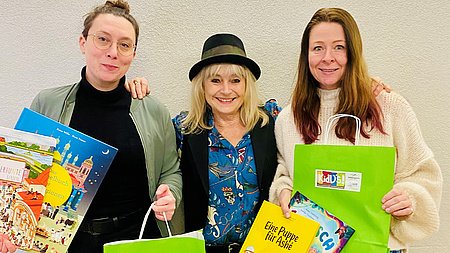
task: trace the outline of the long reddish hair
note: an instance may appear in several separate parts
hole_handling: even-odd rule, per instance
[[[352,16],[345,10],[338,8],[324,8],[317,11],[313,16],[305,29],[302,38],[297,77],[297,81],[292,98],[292,110],[295,123],[306,144],[310,144],[317,140],[321,131],[321,127],[318,122],[320,106],[319,87],[319,82],[314,78],[309,69],[309,63],[308,59],[309,49],[309,38],[312,27],[322,22],[335,22],[341,25],[344,31],[347,49],[347,57],[348,59],[345,72],[338,84],[341,89],[339,96],[339,104],[336,113],[345,113],[355,115],[361,119],[362,125],[360,133],[364,138],[370,138],[368,132],[375,128],[385,134],[382,124],[383,118],[381,109],[375,98],[371,89],[371,80],[368,74],[366,63],[363,57],[362,48],[362,42],[358,27]],[[336,126],[335,131],[337,137],[354,143],[355,140],[354,135],[356,126],[354,120],[349,118],[340,118]]]

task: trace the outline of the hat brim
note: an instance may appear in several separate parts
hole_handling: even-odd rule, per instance
[[[226,54],[224,55],[220,55],[204,59],[194,65],[189,72],[189,79],[192,81],[193,78],[206,66],[217,63],[228,63],[246,66],[252,73],[255,76],[256,80],[260,77],[261,71],[258,65],[252,60],[246,57],[234,54]]]

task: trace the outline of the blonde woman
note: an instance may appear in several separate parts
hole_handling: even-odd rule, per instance
[[[231,34],[216,34],[206,40],[203,48],[202,59],[191,68],[189,76],[192,82],[191,91],[191,106],[189,112],[173,119],[177,134],[178,145],[181,152],[180,167],[183,173],[183,193],[185,213],[185,231],[203,229],[207,252],[238,252],[247,235],[262,201],[268,199],[268,190],[274,175],[277,164],[276,156],[277,152],[274,134],[274,120],[279,111],[274,100],[262,105],[256,87],[256,81],[260,75],[260,68],[254,61],[246,57],[244,46],[239,38]]]

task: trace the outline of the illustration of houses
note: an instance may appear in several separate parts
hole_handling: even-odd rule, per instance
[[[76,211],[77,207],[86,191],[84,188],[84,184],[87,178],[93,167],[93,156],[87,159],[82,163],[80,167],[76,166],[75,164],[78,159],[78,155],[75,156],[72,162],[70,162],[73,153],[69,152],[70,146],[70,142],[66,144],[65,143],[63,151],[60,155],[57,150],[54,155],[59,161],[69,174],[71,178],[72,182],[72,192],[68,200],[64,203],[63,208],[64,211],[68,211],[70,208]]]
[[[34,179],[29,178],[25,178],[23,182],[23,187],[22,185],[24,191],[18,192],[18,194],[23,201],[30,206],[30,207],[37,221],[39,217],[48,180],[49,175],[51,168],[49,168],[40,173],[38,177]]]

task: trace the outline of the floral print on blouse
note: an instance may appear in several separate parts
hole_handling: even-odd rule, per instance
[[[208,118],[208,124],[214,127],[208,133],[209,167],[209,193],[208,218],[203,231],[206,245],[211,246],[218,246],[227,245],[233,242],[238,242],[243,243],[256,216],[255,207],[259,199],[259,192],[255,164],[250,132],[246,133],[235,147],[218,132],[214,125],[212,113]],[[187,115],[187,112],[183,112],[173,118],[176,133],[178,150],[181,151],[182,145],[183,130],[181,124],[184,119]],[[264,107],[275,120],[281,110],[277,104],[275,99],[271,99],[265,103]]]

